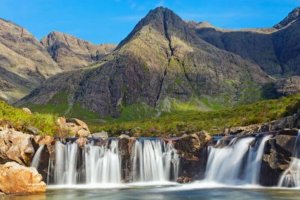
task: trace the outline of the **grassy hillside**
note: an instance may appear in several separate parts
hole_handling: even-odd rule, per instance
[[[171,110],[170,112],[162,112],[159,117],[146,117],[142,119],[135,120],[126,118],[126,116],[135,115],[139,112],[131,107],[129,107],[122,113],[120,118],[116,119],[110,119],[105,123],[100,124],[90,123],[91,129],[95,131],[101,130],[105,130],[111,133],[112,135],[119,134],[123,131],[128,131],[137,132],[143,135],[153,135],[170,134],[179,135],[183,133],[190,133],[201,130],[205,130],[213,134],[221,133],[226,127],[243,126],[271,121],[295,113],[300,107],[300,94],[282,98],[275,100],[266,100],[251,104],[238,106],[231,108],[212,111],[199,111],[190,109],[186,109],[186,107],[181,106]],[[144,113],[149,113],[154,112],[153,110],[143,110]],[[182,107],[185,109],[180,109]]]
[[[40,113],[29,114],[18,108],[15,108],[9,105],[2,101],[0,101],[0,125],[8,125],[13,127],[18,130],[25,131],[26,133],[26,129],[27,129],[31,127],[35,127],[39,129],[40,130],[39,134],[44,135],[56,135],[58,132],[58,127],[56,123],[57,116],[52,114],[38,114]]]
[[[76,117],[82,119],[87,122],[92,132],[104,130],[109,132],[111,136],[120,134],[126,131],[139,135],[148,136],[154,136],[168,134],[179,135],[183,133],[190,133],[201,130],[205,130],[213,134],[221,133],[227,127],[242,126],[270,121],[295,113],[300,107],[300,94],[294,95],[274,100],[264,100],[253,104],[243,105],[225,109],[221,107],[217,110],[211,111],[205,111],[197,110],[195,101],[186,104],[173,101],[168,101],[158,109],[152,108],[144,104],[140,104],[128,106],[121,106],[120,109],[122,112],[118,118],[107,118],[103,119],[97,118],[97,114],[86,110],[82,109],[80,105],[73,106],[67,117]],[[31,115],[19,109],[0,101],[0,122],[8,123],[19,129],[24,129],[25,127],[34,126],[41,130],[41,134],[46,134],[55,135],[59,132],[55,121],[58,116],[64,116],[62,110],[66,110],[68,106],[59,104],[59,100],[66,97],[56,97],[56,102],[53,101],[52,104],[36,106],[31,106],[31,109],[36,112],[37,111],[44,114],[35,113]]]

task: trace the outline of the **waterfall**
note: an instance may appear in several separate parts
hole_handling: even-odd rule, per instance
[[[156,139],[152,140],[143,140],[136,141],[134,145],[132,154],[133,170],[133,180],[141,182],[158,181],[162,182],[172,180],[170,179],[176,180],[178,176],[179,166],[179,157],[176,151],[171,143],[166,144],[160,140]]]
[[[264,151],[265,144],[267,140],[269,140],[271,136],[264,136],[260,141],[256,141],[255,137],[248,137],[239,139],[235,138],[231,141],[229,145],[221,148],[215,147],[209,147],[209,156],[208,158],[205,176],[205,180],[236,185],[237,184],[258,184],[258,179],[260,172],[261,162]],[[255,141],[255,144],[252,148],[251,146]]]
[[[54,178],[54,182],[57,184],[75,184],[77,179],[77,167],[78,149],[78,145],[75,143],[70,143],[66,145],[65,145],[60,142],[56,142],[55,147],[56,151],[55,152],[55,157]]]
[[[106,146],[95,146],[91,144],[86,145],[85,150],[85,163],[86,179],[86,183],[91,184],[102,183],[100,184],[109,183],[121,183],[121,169],[120,162],[121,164],[118,148],[118,141],[112,140],[109,148]]]
[[[51,178],[50,183],[58,185],[91,184],[118,184],[122,183],[122,176],[121,161],[122,157],[119,151],[119,140],[115,139],[109,139],[108,141],[94,142],[94,140],[89,141],[84,147],[80,148],[76,142],[71,142],[64,143],[57,141],[55,145],[55,155],[50,157],[48,175],[48,179]],[[141,139],[135,141],[132,147],[132,153],[128,159],[130,166],[126,166],[132,176],[132,181],[145,182],[154,181],[163,182],[177,179],[179,170],[179,157],[171,142],[167,143],[159,139]]]
[[[31,167],[33,167],[37,169],[38,169],[40,160],[41,154],[43,150],[45,145],[40,145],[38,149],[35,154],[31,163]]]
[[[300,131],[299,129],[298,134],[295,143],[294,147],[292,160],[289,167],[284,172],[281,177],[279,181],[278,186],[285,187],[300,187]]]

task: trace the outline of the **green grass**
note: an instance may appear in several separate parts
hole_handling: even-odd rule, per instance
[[[231,108],[205,112],[201,111],[188,109],[177,110],[172,110],[172,112],[163,112],[160,117],[152,117],[127,121],[123,121],[119,119],[113,120],[100,124],[93,124],[93,131],[103,130],[107,131],[112,135],[117,135],[124,131],[131,130],[131,132],[138,132],[139,135],[151,136],[168,134],[179,135],[183,133],[191,133],[196,131],[205,130],[212,134],[216,134],[222,132],[224,128],[238,126],[243,126],[271,121],[295,113],[300,107],[300,94],[282,98],[275,100],[266,100],[251,104],[238,106]]]
[[[68,99],[68,94],[65,92],[60,92],[62,93],[58,93],[52,97],[52,99],[46,104],[36,104],[28,103],[24,105],[23,106],[30,108],[33,112],[46,113],[57,114],[55,115],[62,116],[72,118],[78,118],[84,120],[88,120],[95,121],[93,120],[99,119],[99,115],[96,113],[84,108],[79,104],[77,103],[70,105],[69,106]]]
[[[84,120],[89,126],[91,131],[95,132],[103,130],[108,131],[112,137],[125,131],[129,131],[136,135],[146,136],[179,135],[186,133],[191,133],[202,130],[205,130],[212,134],[217,134],[222,132],[225,128],[237,126],[243,126],[271,121],[295,113],[300,107],[300,94],[290,96],[272,100],[265,100],[250,104],[224,108],[223,106],[209,99],[203,99],[199,100],[195,99],[185,103],[170,99],[164,102],[156,109],[144,104],[136,104],[128,106],[120,106],[121,115],[117,118],[108,117],[106,118],[99,118],[97,113],[89,111],[78,104],[74,104],[66,117],[75,117]],[[0,106],[0,121],[9,121],[15,126],[31,125],[40,129],[43,134],[55,134],[57,127],[55,123],[56,117],[64,114],[68,107],[66,95],[62,94],[55,97],[46,105],[34,105],[28,106],[34,111],[38,111],[44,113],[53,113],[51,114],[39,114],[29,115],[20,110],[1,102]],[[208,108],[206,112],[204,108]]]
[[[2,101],[0,101],[0,124],[6,125],[7,124],[13,127],[18,130],[27,132],[26,131],[26,127],[35,127],[39,129],[41,135],[56,135],[59,131],[59,129],[56,123],[57,116],[52,114],[41,114],[37,113],[33,114],[29,114],[25,112],[21,109],[13,107],[9,105]]]

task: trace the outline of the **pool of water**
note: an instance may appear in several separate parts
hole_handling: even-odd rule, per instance
[[[0,196],[0,200],[62,200],[130,200],[186,200],[184,199],[191,200],[300,200],[300,189],[267,188],[248,186],[232,187],[199,183],[192,183],[194,184],[180,185],[163,185],[159,186],[139,184],[135,185],[111,186],[106,187],[102,186],[97,187],[95,186],[89,186],[49,187],[46,194],[41,194],[25,196]]]

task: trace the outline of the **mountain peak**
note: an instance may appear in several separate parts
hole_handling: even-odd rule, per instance
[[[290,12],[286,18],[285,18],[279,23],[274,26],[274,28],[279,29],[283,28],[294,22],[299,19],[300,19],[300,7],[295,8],[292,12]]]
[[[184,21],[176,14],[171,10],[165,7],[158,7],[154,9],[149,11],[149,12],[144,18],[140,20],[133,30],[118,46],[118,48],[119,48],[129,41],[144,27],[149,25],[157,31],[165,35],[167,27],[173,27],[173,30],[177,29],[175,28],[181,29],[186,26]]]

